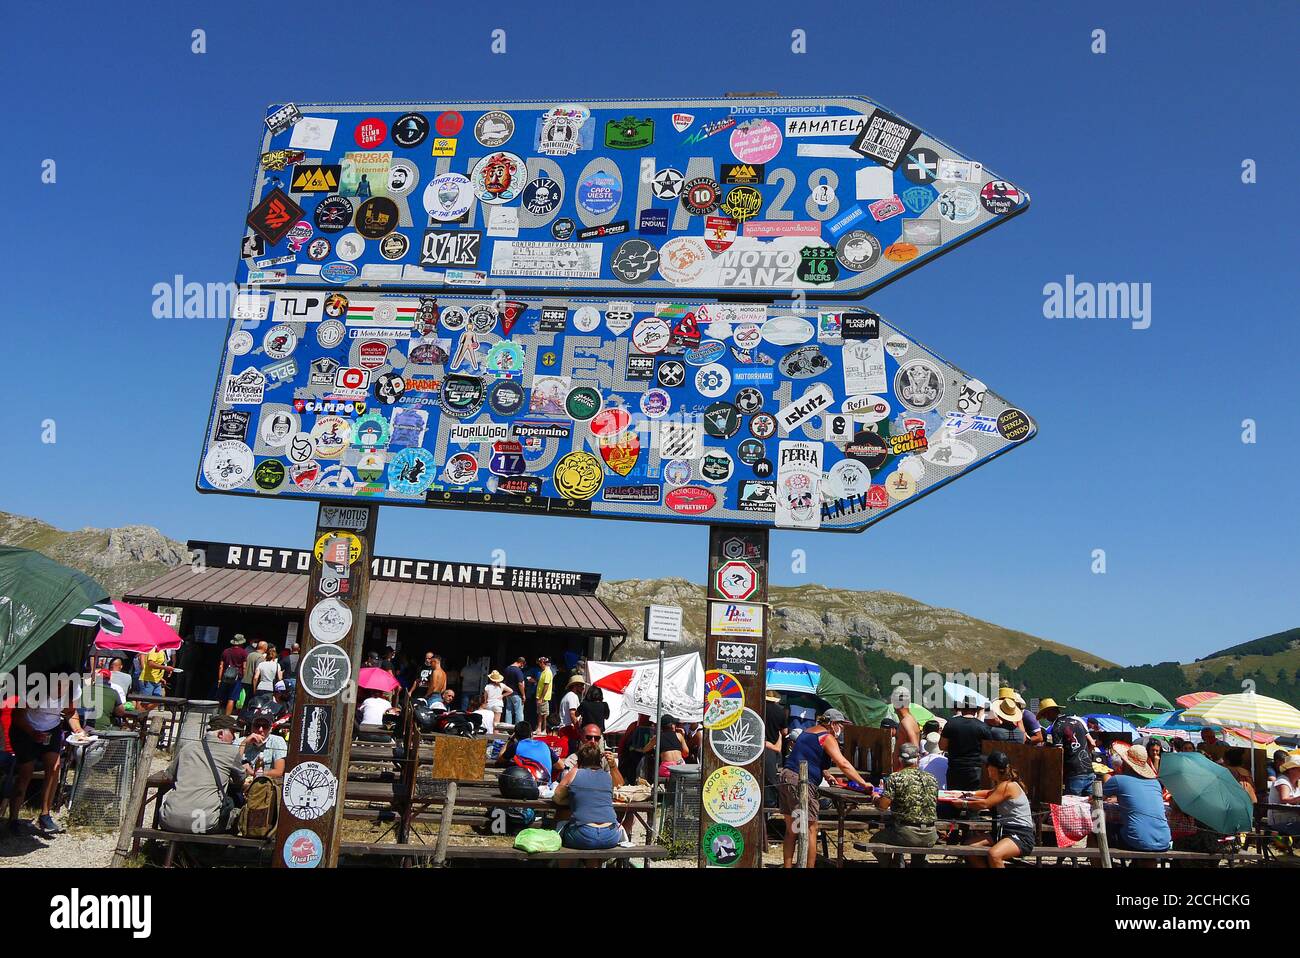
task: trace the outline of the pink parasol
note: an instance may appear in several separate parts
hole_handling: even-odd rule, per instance
[[[147,653],[156,647],[162,650],[173,650],[179,648],[182,643],[180,636],[158,615],[142,607],[114,600],[113,604],[122,623],[123,630],[120,635],[108,632],[101,628],[94,642],[94,647],[103,650],[121,650],[138,653]]]
[[[389,693],[400,686],[397,680],[391,673],[379,668],[369,667],[360,669],[358,681],[359,687]]]

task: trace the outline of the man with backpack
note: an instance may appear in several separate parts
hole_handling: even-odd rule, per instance
[[[497,767],[523,767],[533,774],[539,785],[550,784],[554,762],[550,748],[546,743],[533,738],[533,732],[529,723],[524,720],[516,724],[514,731],[501,755],[495,763]]]
[[[278,817],[280,798],[279,790],[284,776],[288,747],[284,737],[271,734],[271,718],[264,714],[258,714],[253,720],[251,732],[237,741],[246,778],[244,789],[244,803],[238,816],[237,829],[242,836],[262,838],[273,834]]]
[[[171,831],[204,834],[226,831],[236,803],[229,788],[242,786],[245,776],[240,750],[235,743],[235,733],[239,723],[232,716],[220,715],[210,719],[206,735],[177,753],[168,770],[175,786],[162,797],[160,804],[160,817],[163,828]]]
[[[1084,722],[1076,716],[1062,715],[1060,706],[1051,698],[1043,698],[1037,714],[1043,724],[1050,727],[1049,735],[1052,745],[1063,749],[1063,789],[1066,794],[1088,796],[1096,776],[1092,767],[1092,757],[1095,744]]]
[[[249,654],[246,645],[246,640],[243,634],[236,634],[231,641],[231,645],[222,652],[218,666],[217,677],[218,691],[216,699],[224,704],[224,711],[227,716],[231,715],[239,696],[244,668]]]
[[[241,754],[241,759],[246,775],[250,777],[261,775],[277,781],[283,778],[288,751],[288,745],[283,737],[271,734],[271,718],[262,712],[254,718],[251,731],[236,742]]]

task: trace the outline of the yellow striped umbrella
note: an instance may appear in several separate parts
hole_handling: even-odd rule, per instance
[[[1300,732],[1300,711],[1282,701],[1248,691],[1214,698],[1189,707],[1183,714],[1182,721],[1198,720],[1206,724],[1244,728],[1276,734],[1291,734]]]

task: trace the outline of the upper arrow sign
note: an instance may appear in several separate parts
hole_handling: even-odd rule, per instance
[[[475,286],[516,292],[615,293],[621,296],[662,296],[667,289],[727,297],[860,297],[1028,208],[1030,197],[1016,186],[864,97],[805,98],[379,105],[349,104],[274,105],[268,114],[237,279],[258,285],[371,287],[392,291],[442,291]]]

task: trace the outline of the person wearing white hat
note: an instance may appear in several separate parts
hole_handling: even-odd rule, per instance
[[[1121,816],[1119,827],[1115,829],[1111,840],[1114,847],[1137,851],[1165,851],[1171,847],[1172,839],[1163,799],[1163,793],[1154,768],[1144,747],[1118,741],[1112,744],[1112,753],[1122,762],[1119,773],[1104,775],[1103,794],[1117,803]]]
[[[1269,790],[1268,801],[1270,805],[1292,806],[1292,808],[1268,810],[1268,823],[1271,828],[1285,835],[1300,835],[1300,756],[1288,755]]]

